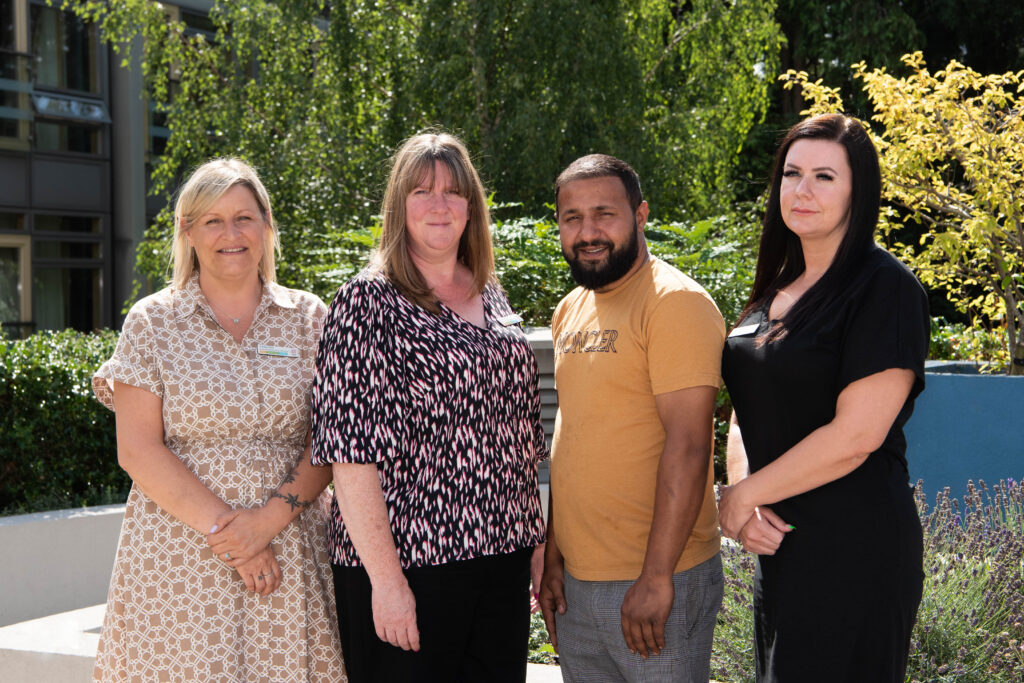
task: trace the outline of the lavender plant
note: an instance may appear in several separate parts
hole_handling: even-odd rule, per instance
[[[907,679],[914,682],[998,683],[1024,681],[1024,487],[1011,479],[988,488],[982,480],[976,486],[970,481],[962,505],[946,491],[937,495],[935,506],[929,512],[922,495],[917,493],[925,535],[925,582],[924,593],[912,639]]]
[[[733,683],[750,683],[754,681],[752,580],[753,580],[755,556],[745,551],[735,542],[725,539],[722,546],[722,557],[725,582],[722,606],[719,613],[714,636],[711,666],[711,677],[718,681]]]
[[[948,489],[937,496],[935,506],[929,509],[918,486],[917,501],[924,532],[924,591],[911,641],[906,680],[911,683],[1019,683],[1024,680],[1024,487],[1010,478],[990,488],[982,481],[968,484],[968,492],[962,503],[949,495]],[[715,633],[712,661],[712,676],[723,683],[746,683],[754,679],[751,583],[755,558],[727,540],[722,549],[726,581],[724,598]],[[829,672],[822,672],[822,680],[829,680]]]

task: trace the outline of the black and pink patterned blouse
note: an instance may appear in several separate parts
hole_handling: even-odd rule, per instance
[[[540,544],[545,538],[536,465],[548,454],[541,424],[537,362],[522,330],[505,317],[513,313],[501,289],[490,284],[483,293],[487,329],[473,325],[442,305],[441,314],[432,314],[406,300],[386,278],[363,272],[341,287],[330,308],[318,351],[312,401],[312,463],[376,463],[402,567],[433,565],[514,551]],[[359,560],[334,500],[329,531],[331,561],[341,566],[358,566]]]

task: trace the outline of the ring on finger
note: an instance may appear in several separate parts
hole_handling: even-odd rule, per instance
[[[231,554],[226,552],[223,557],[227,561],[231,559],[230,555]]]

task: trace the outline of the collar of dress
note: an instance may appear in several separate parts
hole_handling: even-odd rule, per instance
[[[208,315],[213,315],[209,304],[199,285],[199,273],[194,272],[184,287],[174,292],[174,305],[176,318],[180,319],[185,318],[199,311],[205,311]],[[272,305],[286,309],[294,309],[296,305],[288,295],[286,290],[279,285],[261,280],[263,287],[261,300],[256,310],[260,311]]]

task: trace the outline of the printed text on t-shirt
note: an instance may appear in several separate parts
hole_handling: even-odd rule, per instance
[[[573,353],[608,352],[617,353],[614,343],[618,336],[617,330],[611,329],[603,330],[584,330],[564,333],[560,336],[555,345],[556,353],[568,354]]]

